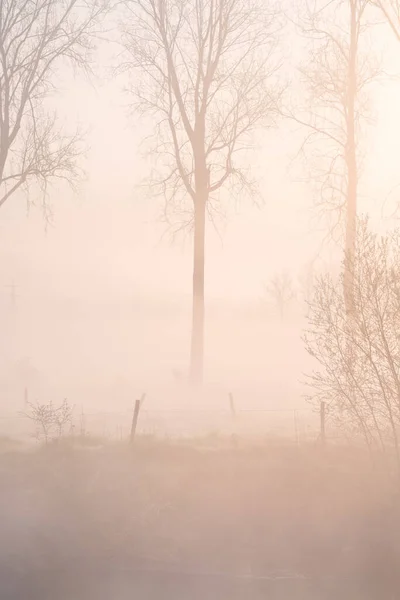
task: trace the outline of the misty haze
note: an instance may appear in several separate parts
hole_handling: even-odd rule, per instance
[[[160,599],[393,600],[400,597],[400,231],[398,223],[400,192],[400,0],[121,0],[0,0],[0,589],[0,600],[91,600]]]

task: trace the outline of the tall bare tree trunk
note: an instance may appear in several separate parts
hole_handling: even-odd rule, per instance
[[[202,195],[196,202],[194,212],[194,245],[193,278],[193,294],[192,317],[191,351],[190,364],[190,381],[196,385],[201,385],[203,381],[204,359],[204,283],[205,261],[205,225],[206,203],[206,196]]]
[[[190,203],[190,219],[194,221],[193,301],[189,380],[194,384],[201,385],[203,381],[204,357],[204,275],[206,214],[218,199],[219,194],[226,184],[236,182],[241,191],[252,189],[245,169],[240,167],[239,154],[249,147],[249,138],[259,127],[272,126],[279,115],[283,89],[277,78],[278,33],[283,25],[282,12],[273,0],[253,0],[247,3],[242,0],[125,0],[121,4],[126,6],[126,24],[122,25],[123,44],[128,54],[120,65],[141,73],[143,80],[132,90],[139,109],[156,119],[153,151],[163,159],[158,165],[151,189],[162,196],[166,203],[166,213],[186,202]]]
[[[195,164],[195,187],[194,210],[194,242],[193,287],[192,328],[190,368],[190,380],[193,385],[201,386],[203,382],[204,366],[204,283],[205,261],[205,232],[206,210],[209,193],[209,172],[207,166],[205,150],[205,125],[204,110],[197,115],[194,131],[193,145]]]
[[[350,0],[350,42],[348,71],[347,102],[347,136],[346,155],[347,177],[345,240],[345,262],[344,285],[344,294],[347,311],[350,315],[353,311],[353,272],[352,265],[355,253],[356,235],[358,172],[357,167],[355,122],[356,118],[355,109],[355,105],[357,90],[357,50],[358,42],[357,19],[357,0]]]

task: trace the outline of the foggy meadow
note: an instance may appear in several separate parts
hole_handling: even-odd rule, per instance
[[[399,565],[400,399],[400,245],[398,223],[400,133],[400,7],[397,0],[350,0],[279,2],[272,0],[0,0],[0,541],[0,597],[7,599],[197,598],[394,599],[400,594]]]

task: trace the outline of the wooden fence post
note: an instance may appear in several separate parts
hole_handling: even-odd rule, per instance
[[[233,395],[230,391],[229,395],[229,399],[230,409],[232,417],[236,418],[236,412]]]
[[[144,392],[139,400],[138,398],[135,402],[134,410],[131,428],[130,439],[130,443],[133,444],[135,436],[138,420],[140,409],[145,399],[146,395]]]
[[[320,408],[320,436],[321,446],[324,448],[326,444],[326,427],[325,429],[326,421],[326,403],[325,401],[321,401]]]
[[[234,448],[236,448],[238,443],[237,436],[237,428],[236,413],[236,409],[233,395],[230,391],[229,395],[229,401],[230,411],[233,422],[232,440]]]
[[[293,412],[294,425],[295,441],[295,442],[298,447],[299,443],[299,436],[298,417],[298,411],[295,409]]]

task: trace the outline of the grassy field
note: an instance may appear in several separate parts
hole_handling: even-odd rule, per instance
[[[5,600],[122,600],[135,598],[153,600],[209,599],[344,600],[391,600],[399,597],[400,534],[398,505],[392,484],[380,468],[373,468],[362,451],[332,447],[323,452],[315,446],[243,442],[233,446],[232,440],[200,440],[186,445],[139,438],[133,449],[123,444],[72,447],[68,444],[25,451],[3,443],[4,450],[0,455],[0,599]]]

